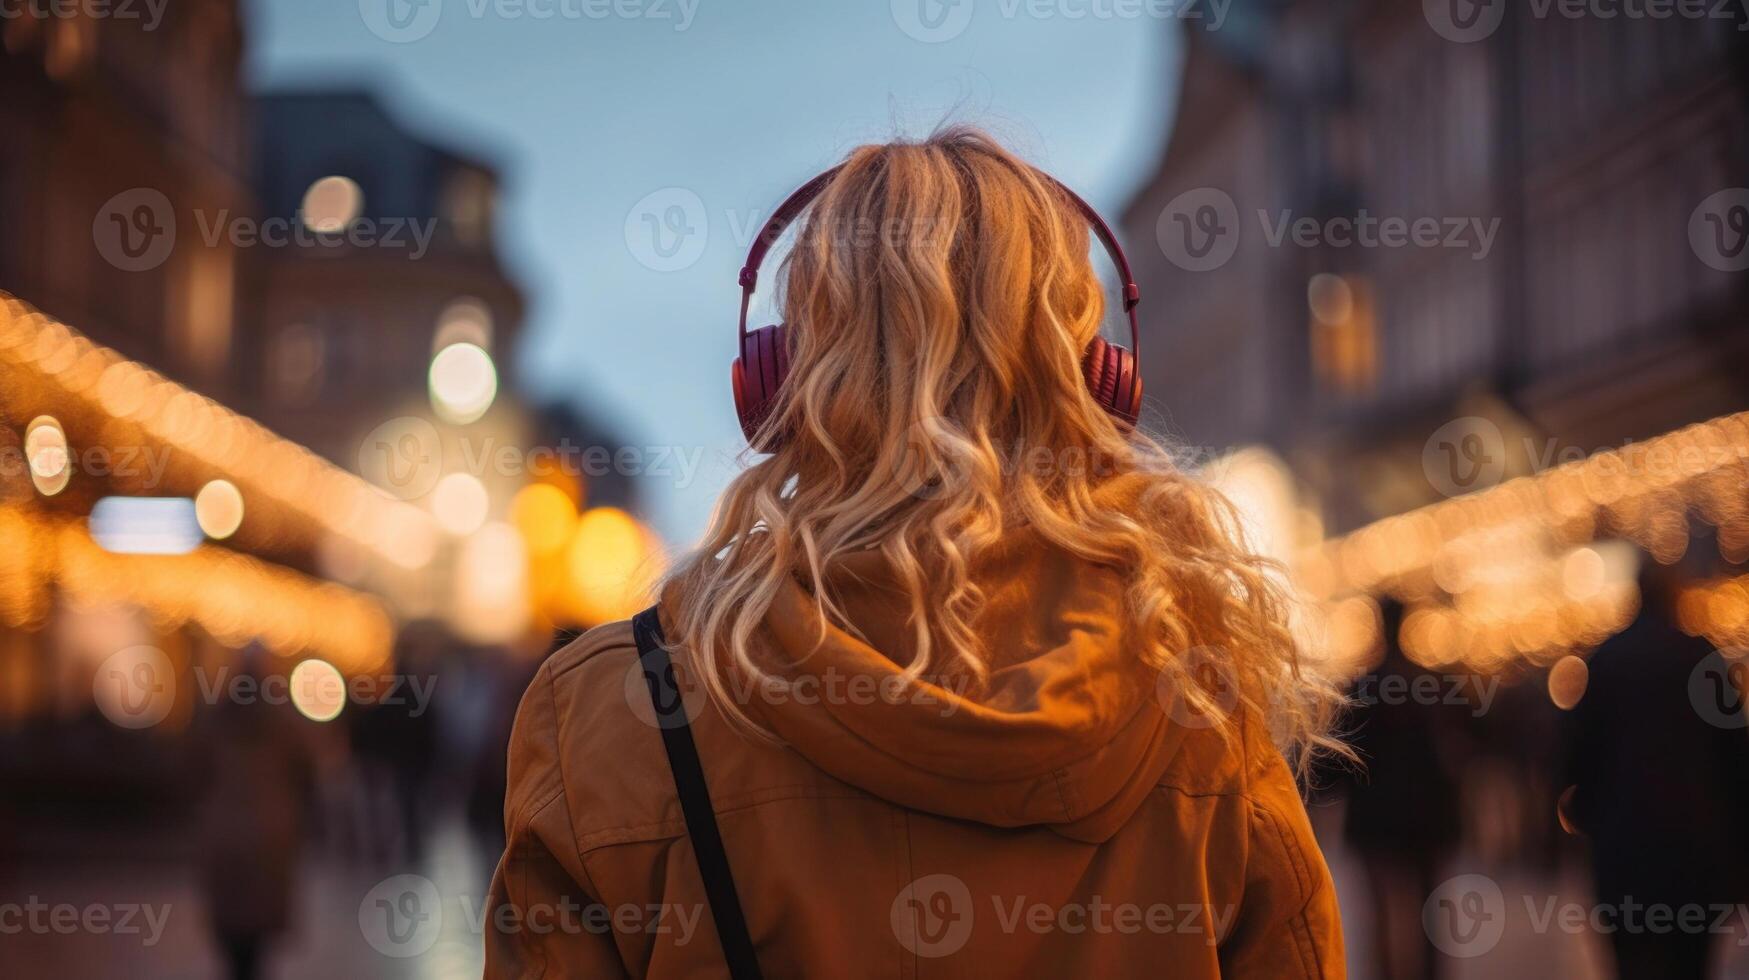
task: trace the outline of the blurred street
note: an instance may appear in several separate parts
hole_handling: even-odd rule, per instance
[[[479,976],[488,880],[501,855],[509,730],[522,693],[555,648],[646,607],[736,468],[749,459],[729,383],[737,264],[770,215],[758,205],[853,147],[961,120],[988,126],[1104,208],[1134,265],[1145,390],[1139,423],[1233,501],[1249,547],[1275,561],[1298,604],[1290,631],[1354,702],[1340,725],[1363,765],[1327,767],[1302,787],[1341,898],[1349,975],[1364,980],[1749,976],[1749,14],[1742,5],[1529,4],[1314,0],[1102,5],[779,1],[540,18],[531,5],[336,0],[185,0],[130,17],[95,3],[5,5],[0,22],[0,774],[0,976],[442,978]],[[752,313],[779,315],[775,256]]]

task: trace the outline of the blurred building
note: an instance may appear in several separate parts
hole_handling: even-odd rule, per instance
[[[370,427],[425,402],[431,360],[447,345],[466,342],[487,351],[500,374],[519,336],[524,305],[521,290],[501,263],[494,234],[499,177],[493,165],[437,145],[400,124],[369,91],[267,93],[251,100],[255,182],[264,215],[287,228],[288,246],[260,249],[250,272],[249,307],[259,330],[240,358],[239,371],[255,394],[257,412],[275,428],[350,467],[360,440]],[[498,386],[508,390],[510,378],[499,376]]]
[[[1690,238],[1711,196],[1749,182],[1749,83],[1744,36],[1733,19],[1570,18],[1520,5],[1490,5],[1504,20],[1490,33],[1454,41],[1428,19],[1438,5],[1284,0],[1236,6],[1223,30],[1189,29],[1175,134],[1158,173],[1125,213],[1130,239],[1161,244],[1140,252],[1149,393],[1176,436],[1213,448],[1259,442],[1278,449],[1319,496],[1332,530],[1348,530],[1473,488],[1428,479],[1423,463],[1430,436],[1450,419],[1483,416],[1503,434],[1484,448],[1505,454],[1491,482],[1548,468],[1524,443],[1592,452],[1740,410],[1748,403],[1749,279],[1704,262]],[[1366,221],[1434,219],[1438,245],[1390,247],[1347,242]],[[1741,204],[1719,206],[1719,219],[1741,218]],[[1294,231],[1307,218],[1316,224],[1303,242]]]
[[[0,239],[0,285],[56,317],[81,326],[93,339],[222,398],[234,391],[226,370],[234,341],[238,250],[226,239],[206,244],[194,216],[249,212],[245,110],[239,79],[244,39],[236,0],[198,0],[161,6],[159,23],[143,4],[110,16],[44,16],[40,5],[13,11],[0,22],[0,111],[0,210],[7,222]]]

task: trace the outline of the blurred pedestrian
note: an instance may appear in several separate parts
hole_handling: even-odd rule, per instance
[[[313,754],[305,741],[304,722],[284,699],[252,696],[221,698],[202,720],[209,779],[203,847],[203,882],[211,929],[222,953],[230,978],[245,980],[259,976],[267,947],[289,926],[315,780]],[[254,678],[256,691],[271,671],[258,647],[241,653],[238,674]]]
[[[1435,676],[1408,659],[1399,643],[1404,607],[1389,597],[1381,602],[1382,659],[1375,670],[1357,682],[1349,743],[1361,755],[1361,766],[1350,779],[1343,840],[1359,858],[1366,872],[1372,924],[1373,956],[1378,975],[1389,980],[1437,977],[1440,959],[1421,921],[1423,904],[1437,886],[1441,872],[1457,850],[1461,837],[1462,797],[1459,778],[1464,745],[1465,705],[1448,698],[1449,685],[1439,678],[1432,685],[1421,679]],[[1417,690],[1438,692],[1432,699],[1412,696]]]
[[[1742,694],[1726,692],[1719,707],[1695,699],[1719,696],[1700,676],[1714,650],[1706,640],[1686,635],[1675,625],[1675,601],[1684,581],[1680,569],[1647,559],[1641,574],[1642,609],[1630,627],[1601,645],[1591,657],[1587,691],[1567,720],[1565,782],[1572,787],[1567,819],[1590,843],[1596,899],[1616,924],[1609,934],[1619,977],[1695,980],[1706,976],[1718,921],[1736,922],[1736,915],[1706,914],[1684,926],[1679,916],[1670,927],[1652,928],[1648,915],[1652,908],[1698,906],[1711,912],[1749,899],[1749,738],[1741,726]]]

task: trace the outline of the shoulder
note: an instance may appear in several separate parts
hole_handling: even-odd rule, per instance
[[[1159,786],[1191,796],[1249,796],[1259,792],[1270,792],[1284,781],[1291,789],[1293,780],[1285,760],[1268,733],[1266,722],[1253,711],[1240,709],[1229,728],[1190,727],[1183,733],[1181,746],[1159,780]]]
[[[512,740],[506,818],[514,820],[521,809],[563,801],[579,850],[585,852],[610,845],[682,836],[686,832],[659,726],[646,684],[630,622],[617,622],[593,628],[550,656],[524,696]],[[681,680],[691,734],[701,756],[715,807],[721,812],[780,799],[851,793],[784,746],[759,744],[733,730],[689,672],[685,653],[675,652],[674,667]]]
[[[629,620],[592,628],[547,658],[523,695],[511,737],[505,816],[513,823],[546,806],[562,800],[580,847],[587,850],[590,840],[618,828],[643,826],[660,835],[672,816],[678,834],[679,817],[664,804],[669,777],[658,728],[640,719],[630,696],[647,697]]]

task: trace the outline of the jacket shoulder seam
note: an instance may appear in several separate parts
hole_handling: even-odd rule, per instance
[[[636,644],[632,637],[630,620],[622,620],[591,628],[562,647],[547,658],[549,673],[554,680],[605,654],[625,650],[636,651]]]
[[[683,816],[677,815],[652,821],[613,827],[581,835],[578,842],[579,850],[585,853],[620,844],[642,843],[685,836],[687,832]],[[819,787],[804,785],[793,785],[766,789],[712,808],[715,815],[720,816],[756,809],[768,804],[808,799],[878,800],[867,793],[853,789],[821,791]]]
[[[1307,976],[1324,977],[1319,949],[1306,920],[1306,911],[1316,897],[1316,888],[1303,850],[1283,825],[1282,817],[1273,807],[1248,792],[1246,798],[1254,815],[1268,825],[1291,864],[1296,888],[1296,908],[1288,924],[1301,965]]]

